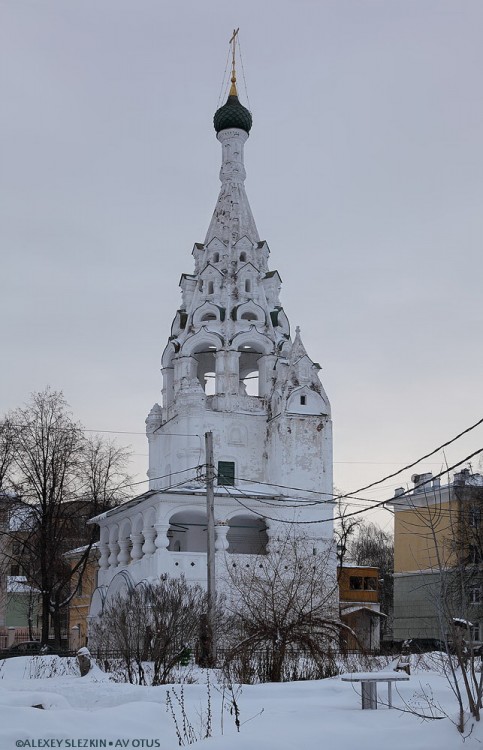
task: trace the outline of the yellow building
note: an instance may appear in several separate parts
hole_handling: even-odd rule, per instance
[[[81,576],[73,575],[71,582],[71,586],[75,593],[69,604],[68,628],[69,636],[69,650],[77,650],[87,644],[88,628],[88,616],[92,595],[97,586],[98,558],[98,546],[96,542],[92,547],[85,567]],[[65,555],[73,569],[85,551],[86,547],[82,547],[69,551]]]
[[[413,475],[414,489],[408,493],[400,488],[388,503],[394,511],[394,610],[393,639],[398,641],[410,638],[443,641],[450,636],[452,624],[458,618],[470,622],[474,640],[480,640],[483,615],[480,611],[480,600],[483,604],[481,567],[483,549],[480,519],[483,508],[483,477],[466,469],[454,476],[452,483],[444,486],[430,474]]]

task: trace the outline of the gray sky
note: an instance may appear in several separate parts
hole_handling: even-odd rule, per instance
[[[323,366],[321,375],[333,408],[336,485],[348,492],[380,477],[428,451],[482,417],[482,295],[483,103],[481,86],[483,5],[480,0],[244,0],[235,10],[222,0],[167,2],[155,0],[0,0],[0,159],[1,319],[0,412],[25,403],[30,393],[47,385],[63,390],[75,414],[88,428],[143,433],[146,413],[160,396],[159,362],[180,297],[178,283],[181,272],[192,272],[191,245],[203,241],[217,197],[220,150],[213,128],[232,27],[238,26],[254,125],[246,147],[247,191],[260,234],[271,247],[271,264],[283,278],[282,301],[294,329],[298,323],[309,355]],[[450,465],[483,445],[482,427],[446,451]],[[122,442],[132,442],[139,479],[145,478],[147,445],[143,435],[119,436]],[[409,480],[410,472],[363,496],[381,499]],[[418,469],[439,471],[446,459],[441,453]],[[240,99],[247,103],[241,79]]]

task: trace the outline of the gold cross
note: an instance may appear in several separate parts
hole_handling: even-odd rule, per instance
[[[233,34],[229,42],[230,45],[232,45],[232,74],[231,81],[232,85],[230,91],[230,95],[234,95],[237,96],[236,81],[235,59],[236,41],[239,30],[239,28],[233,30]]]

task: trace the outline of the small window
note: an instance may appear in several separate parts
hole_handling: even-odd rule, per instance
[[[245,282],[245,292],[251,292],[251,283],[250,279],[246,279]]]
[[[215,252],[213,256],[213,262],[215,263],[219,262],[219,253],[217,252]]]
[[[366,590],[373,591],[377,591],[378,585],[378,583],[377,578],[373,577],[365,577],[364,580],[364,589]]]
[[[305,406],[306,404],[306,397],[307,396],[303,395],[301,396],[300,397],[300,405]]]
[[[479,604],[481,601],[481,588],[479,585],[475,585],[470,587],[469,592],[469,603],[474,604]]]
[[[209,281],[208,284],[208,294],[213,294],[214,292],[214,285],[213,281]]]
[[[469,511],[469,523],[471,527],[476,528],[480,528],[481,518],[481,512],[479,507],[472,507]]]
[[[479,564],[483,561],[482,552],[478,545],[472,544],[468,544],[468,564]]]
[[[246,262],[247,257],[245,252],[241,252],[239,258],[240,262]]]
[[[349,583],[349,588],[352,590],[363,590],[363,579],[362,577],[350,576]]]
[[[235,485],[235,463],[226,461],[218,461],[218,485],[233,486]]]
[[[203,280],[200,280],[199,283],[199,289],[202,293],[203,289]]]
[[[217,320],[217,318],[215,314],[213,313],[206,313],[202,316],[201,321],[201,322],[205,322],[215,320]]]

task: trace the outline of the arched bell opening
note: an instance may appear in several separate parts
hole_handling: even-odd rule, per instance
[[[240,395],[260,396],[260,385],[259,360],[263,355],[263,351],[259,350],[256,344],[247,343],[242,345],[237,349],[240,353],[239,364]]]
[[[215,379],[216,367],[215,362],[216,352],[216,348],[214,344],[204,343],[200,343],[196,348],[192,355],[196,362],[196,375],[203,389],[207,395],[213,395],[215,392]]]
[[[167,536],[169,540],[168,551],[173,552],[207,552],[207,521],[206,514],[200,511],[192,510],[176,512],[170,519],[170,523]]]
[[[247,515],[234,516],[228,521],[229,529],[227,533],[228,549],[228,553],[237,554],[253,554],[258,555],[267,553],[268,537],[266,523],[263,519]]]

